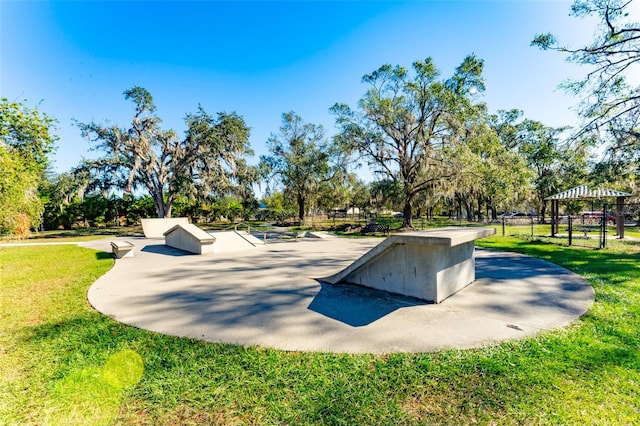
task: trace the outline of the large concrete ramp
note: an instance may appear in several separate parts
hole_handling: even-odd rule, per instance
[[[188,225],[190,220],[186,217],[179,217],[177,218],[142,218],[141,223],[145,237],[148,238],[164,238],[164,233],[171,229],[177,225]]]
[[[392,235],[373,248],[346,268],[338,273],[319,280],[333,284],[347,283],[360,285],[438,303],[475,281],[474,240],[495,234],[495,228],[465,228],[451,227],[431,230]]]

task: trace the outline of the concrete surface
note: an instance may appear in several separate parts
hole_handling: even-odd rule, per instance
[[[562,327],[584,314],[594,301],[594,290],[579,276],[547,262],[517,254],[476,249],[476,281],[441,304],[432,304],[371,289],[348,285],[335,286],[318,282],[316,278],[330,275],[342,269],[379,243],[379,239],[310,239],[267,245],[261,249],[210,256],[195,256],[166,246],[156,240],[126,238],[136,245],[136,257],[116,260],[113,269],[96,281],[88,291],[89,302],[99,311],[123,323],[165,334],[190,337],[208,341],[271,347],[285,350],[363,353],[426,352],[452,348],[473,348],[507,339],[515,339],[534,335],[542,330]],[[98,240],[81,244],[108,252],[109,240]]]
[[[415,297],[430,302],[439,303],[462,289],[475,280],[474,243],[476,239],[495,234],[495,228],[480,228],[449,227],[430,230],[396,234],[389,236],[342,271],[321,280],[334,284],[350,283],[411,297]]]

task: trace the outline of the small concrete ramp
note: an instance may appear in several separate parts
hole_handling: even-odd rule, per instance
[[[304,233],[303,237],[309,238],[313,238],[326,239],[335,238],[335,235],[329,233],[325,231],[308,231]]]
[[[215,238],[214,249],[213,253],[222,253],[252,249],[265,245],[262,241],[255,237],[243,231],[232,231],[217,231],[209,232],[209,234]]]
[[[474,240],[495,234],[494,228],[474,228],[448,227],[438,229],[391,235],[340,272],[319,280],[332,284],[348,283],[364,286],[438,303],[475,281]]]
[[[214,244],[217,239],[193,224],[178,224],[173,227],[164,233],[166,245],[171,247],[180,249],[195,254],[202,254],[215,253]]]

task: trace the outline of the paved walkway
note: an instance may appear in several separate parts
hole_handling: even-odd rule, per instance
[[[452,348],[472,348],[503,340],[530,336],[542,330],[565,326],[586,312],[595,299],[593,289],[583,279],[567,270],[544,261],[516,254],[480,249],[476,249],[477,281],[438,305],[354,286],[322,284],[313,278],[328,276],[342,269],[382,240],[378,239],[304,239],[293,242],[272,244],[246,251],[203,256],[191,255],[165,246],[163,240],[126,238],[136,245],[135,257],[117,260],[114,268],[93,284],[88,293],[89,302],[99,311],[123,323],[166,334],[191,337],[208,341],[271,347],[288,350],[363,353],[426,352]],[[88,242],[80,245],[108,251],[110,239]]]

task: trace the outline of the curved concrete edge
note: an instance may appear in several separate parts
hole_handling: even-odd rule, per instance
[[[336,238],[269,245],[259,252],[248,251],[213,257],[192,256],[159,250],[153,240],[132,240],[137,246],[135,258],[116,260],[114,268],[95,282],[88,291],[88,299],[95,309],[123,323],[164,334],[249,346],[254,345],[292,351],[342,352],[353,353],[432,352],[448,349],[469,349],[497,343],[504,340],[530,337],[541,331],[563,327],[585,314],[593,303],[595,292],[585,280],[570,271],[545,261],[513,253],[479,249],[476,254],[477,280],[439,305],[350,285],[335,286],[318,282],[315,278],[340,269],[373,247],[380,239],[368,241]]]

